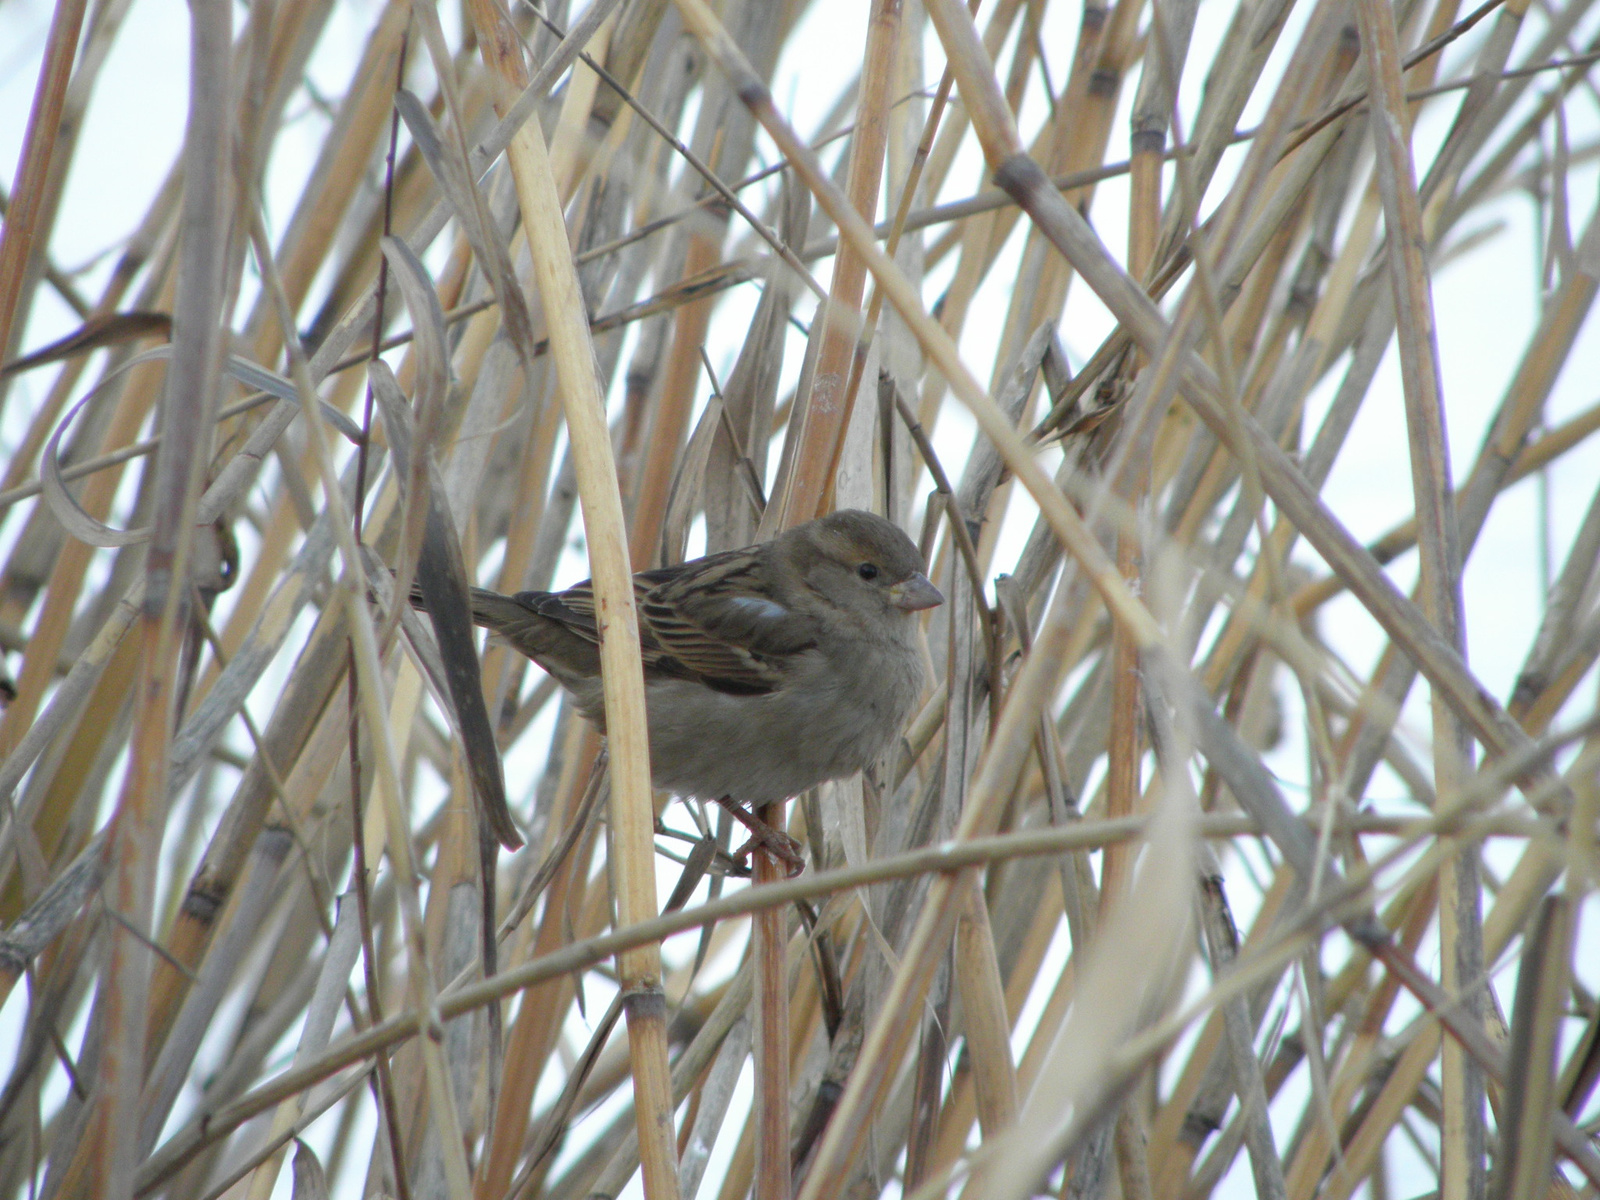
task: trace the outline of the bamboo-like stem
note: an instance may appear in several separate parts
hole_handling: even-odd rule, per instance
[[[534,120],[519,128],[508,149],[558,373],[587,535],[601,645],[610,769],[614,881],[619,921],[632,925],[655,916],[653,819],[640,648],[626,529],[603,400],[594,374],[594,353],[543,134]],[[678,1191],[659,946],[637,947],[618,958],[634,1069],[635,1100],[646,1192],[652,1200],[675,1200]],[[504,83],[520,89],[529,84],[507,17],[491,0],[478,0],[470,7],[488,65]]]
[[[755,1132],[753,1194],[756,1200],[789,1200],[791,1190],[789,1093],[790,1089],[789,989],[783,909],[770,908],[755,916],[752,931],[752,953],[755,965],[755,985],[753,1039],[756,1093],[752,1118]],[[784,874],[778,860],[759,846],[753,852],[753,884],[758,887],[775,884]],[[781,805],[763,805],[756,816],[776,828],[782,827]]]

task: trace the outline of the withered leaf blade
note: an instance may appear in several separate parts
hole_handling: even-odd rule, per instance
[[[115,312],[91,317],[76,331],[31,353],[0,366],[0,376],[8,376],[67,359],[104,347],[155,336],[170,337],[173,319],[165,311],[137,311]]]
[[[457,218],[500,307],[507,331],[526,369],[535,355],[532,322],[507,247],[503,244],[465,158],[448,147],[426,106],[411,92],[403,88],[395,92],[396,107]]]
[[[463,555],[438,470],[416,433],[410,411],[392,374],[380,360],[372,364],[370,376],[394,456],[397,478],[407,481],[421,478],[426,496],[426,515],[415,573],[417,589],[435,632],[447,690],[461,735],[469,773],[488,829],[502,846],[513,851],[525,844],[508,810],[499,756],[482,691],[480,667],[473,635],[469,587]],[[396,576],[403,595],[412,591],[404,563]],[[403,504],[410,506],[414,499],[408,481]]]
[[[319,1159],[308,1145],[296,1138],[296,1150],[292,1166],[292,1200],[327,1200],[328,1194],[325,1173]]]
[[[473,634],[469,587],[462,554],[453,519],[445,507],[443,484],[434,465],[429,463],[430,491],[426,525],[417,569],[418,583],[435,631],[473,785],[488,826],[496,840],[509,851],[525,844],[509,812],[497,744],[483,695],[479,661]]]

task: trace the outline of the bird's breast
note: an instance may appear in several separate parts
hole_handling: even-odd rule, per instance
[[[729,696],[689,680],[660,680],[646,688],[654,783],[681,795],[710,799],[727,796],[750,804],[786,800],[821,782],[855,773],[883,753],[901,730],[924,684],[920,659],[909,647],[860,645],[841,655],[810,651],[794,656],[786,666],[783,684],[767,695]]]

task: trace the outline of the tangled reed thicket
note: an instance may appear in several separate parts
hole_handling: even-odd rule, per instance
[[[1438,0],[1006,0],[595,0],[547,4],[198,0],[168,15],[188,36],[187,99],[181,149],[162,185],[99,196],[111,257],[72,272],[57,253],[86,123],[140,101],[101,77],[131,27],[127,0],[56,0],[23,67],[32,82],[1,242],[0,627],[9,693],[0,729],[0,1194],[9,1197],[611,1197],[1065,1196],[1557,1200],[1596,1191],[1600,1030],[1593,947],[1600,631],[1600,516],[1580,336],[1596,294],[1594,6]],[[728,815],[650,794],[627,571],[749,541],[841,506],[874,508],[918,536],[948,602],[926,618],[930,687],[900,746],[866,775],[795,799],[786,817],[810,864],[792,880],[761,850],[742,860]],[[607,614],[608,745],[520,658],[412,614],[409,587],[548,588],[590,572]],[[1393,524],[1374,541],[1340,474],[1398,459]],[[1485,312],[1504,380],[1438,336],[1435,301]],[[1537,555],[1492,558],[1505,519],[1541,542],[1549,579],[1516,581]],[[1491,685],[1473,673],[1484,644],[1516,664]],[[1508,252],[1526,279],[1486,279],[1472,264]]]

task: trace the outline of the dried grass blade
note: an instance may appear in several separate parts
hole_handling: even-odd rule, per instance
[[[232,918],[220,939],[210,946],[196,986],[186,995],[183,1008],[173,1024],[150,1071],[141,1098],[141,1121],[137,1154],[140,1160],[148,1157],[178,1095],[184,1085],[192,1060],[253,940],[272,909],[271,898],[279,885],[278,874],[293,842],[286,829],[266,830],[255,842],[245,886],[239,891]]]
[[[74,332],[31,353],[0,366],[0,376],[16,374],[58,361],[87,354],[96,349],[155,336],[170,336],[172,321],[170,314],[158,312],[129,311],[103,314],[92,317]]]
[[[1254,1025],[1248,997],[1232,998],[1222,1006],[1235,1089],[1240,1101],[1257,1200],[1284,1200],[1287,1194],[1282,1165],[1275,1148],[1267,1111],[1268,1100],[1254,1046]],[[1224,972],[1238,956],[1238,936],[1226,899],[1223,877],[1208,849],[1202,847],[1202,863],[1209,859],[1212,866],[1201,874],[1201,922],[1214,975]]]
[[[419,497],[409,482],[402,487],[408,512],[422,510],[414,593],[403,561],[396,573],[395,592],[397,605],[407,604],[417,594],[429,615],[438,646],[446,692],[464,748],[473,787],[488,834],[507,849],[517,849],[524,843],[507,806],[499,753],[484,699],[470,603],[470,586],[453,516],[446,507],[445,488],[430,452],[412,435],[409,409],[392,373],[380,359],[368,371],[400,473],[415,481],[417,463],[423,464],[424,484]],[[492,953],[487,960],[487,973],[493,974]]]
[[[292,1172],[291,1200],[328,1200],[328,1190],[325,1175],[319,1159],[309,1146],[297,1140]]]
[[[703,505],[702,499],[708,482],[707,470],[715,439],[719,434],[726,436],[723,426],[725,411],[721,398],[713,393],[706,402],[700,418],[683,451],[669,490],[661,528],[659,559],[663,566],[681,563],[685,557],[690,523]]]
[[[132,369],[152,362],[172,360],[173,346],[160,346],[134,356],[109,373],[62,417],[44,444],[40,469],[40,491],[57,519],[72,536],[88,545],[110,548],[141,544],[151,538],[149,527],[127,530],[114,529],[88,512],[66,486],[67,474],[61,448],[62,439],[82,410]],[[292,382],[232,354],[222,364],[224,372],[240,382],[298,406],[299,398]],[[322,415],[350,440],[360,442],[361,430],[343,412],[321,403]],[[220,508],[214,486],[200,507],[200,516],[214,519]],[[151,444],[158,448],[164,443],[159,435]]]
[[[532,323],[525,298],[518,287],[508,248],[502,243],[485,201],[470,170],[460,136],[459,115],[454,123],[448,151],[426,107],[410,92],[401,88],[395,95],[395,105],[451,207],[493,291],[493,295],[502,312],[506,330],[526,369],[530,368],[535,353]],[[434,50],[435,37],[429,35],[428,44],[434,55],[436,70],[449,70],[449,61]],[[437,14],[433,14],[431,25],[437,25]]]
[[[700,1089],[699,1106],[680,1160],[680,1172],[685,1196],[697,1197],[702,1177],[720,1130],[724,1125],[739,1075],[751,1049],[751,1028],[748,1018],[740,1018],[724,1039],[713,1064]]]
[[[308,533],[289,569],[282,575],[256,621],[233,652],[201,702],[190,709],[186,719],[173,738],[169,788],[174,795],[193,778],[231,720],[239,713],[250,693],[280,653],[294,623],[304,611],[333,554],[335,539],[328,514],[324,511]]]
[[[623,1010],[625,995],[618,992],[594,1028],[588,1044],[568,1074],[563,1090],[545,1119],[544,1125],[534,1145],[534,1150],[525,1164],[517,1185],[513,1189],[513,1196],[523,1191],[526,1180],[535,1176],[545,1164],[548,1157],[558,1150],[566,1135],[568,1122],[579,1095]]]

